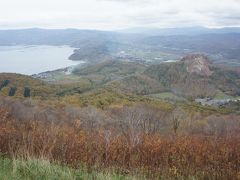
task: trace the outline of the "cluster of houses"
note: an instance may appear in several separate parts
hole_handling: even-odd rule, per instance
[[[204,98],[197,98],[199,99],[195,99],[195,103],[196,102],[204,106],[223,106],[228,104],[232,102],[240,102],[240,98],[238,99],[220,99]]]
[[[41,73],[32,75],[33,78],[44,79],[50,78],[51,75],[50,72],[45,72]]]

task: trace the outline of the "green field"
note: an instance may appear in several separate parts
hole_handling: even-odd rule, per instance
[[[48,160],[31,159],[25,160],[15,160],[17,159],[12,160],[5,158],[0,157],[0,179],[3,180],[59,180],[85,180],[89,179],[104,180],[110,179],[113,180],[127,180],[138,179],[130,176],[120,175],[113,172],[89,172],[84,168],[78,169],[74,169],[67,167],[62,166],[48,162],[50,161]]]
[[[228,95],[220,91],[218,92],[217,93],[214,98],[214,99],[221,100],[226,99],[230,99],[234,100],[235,99],[239,99],[240,97],[238,96],[235,97],[233,96]]]
[[[184,98],[179,97],[174,94],[170,92],[162,92],[164,93],[151,94],[149,95],[150,97],[164,100],[170,99],[168,100],[184,100]]]

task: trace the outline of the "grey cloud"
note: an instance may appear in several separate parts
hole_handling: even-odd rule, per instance
[[[240,26],[240,13],[239,9],[240,5],[240,0],[203,0],[199,1],[191,0],[87,0],[40,0],[35,1],[31,0],[8,0],[1,3],[0,10],[0,28],[9,27],[17,27],[21,26],[26,27],[31,27],[35,26],[44,27],[51,27],[62,28],[67,27],[99,29],[118,29],[137,26],[155,26],[162,27],[185,26],[197,25],[198,26],[229,26],[233,25]]]

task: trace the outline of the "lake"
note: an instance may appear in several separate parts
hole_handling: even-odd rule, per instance
[[[72,54],[74,49],[68,46],[44,46],[0,46],[0,72],[5,72],[18,73],[23,74],[30,75],[62,68],[78,64],[79,62],[68,60],[68,57]]]

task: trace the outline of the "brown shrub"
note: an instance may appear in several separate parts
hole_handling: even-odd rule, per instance
[[[229,179],[236,179],[240,171],[240,140],[239,135],[225,137],[209,136],[180,136],[161,136],[157,133],[142,133],[134,134],[131,128],[122,132],[117,132],[114,127],[105,129],[103,127],[93,128],[81,128],[75,123],[64,121],[65,122],[41,121],[19,121],[11,118],[5,110],[1,110],[0,131],[0,153],[8,155],[20,156],[24,158],[31,156],[38,157],[46,157],[52,160],[75,167],[85,164],[90,167],[107,168],[115,168],[123,170],[126,172],[138,170],[149,174],[162,175],[172,177],[176,177],[180,176],[187,177],[191,175],[196,175],[200,173],[202,178],[206,176],[211,177]],[[138,140],[129,142],[129,136],[137,136]]]

